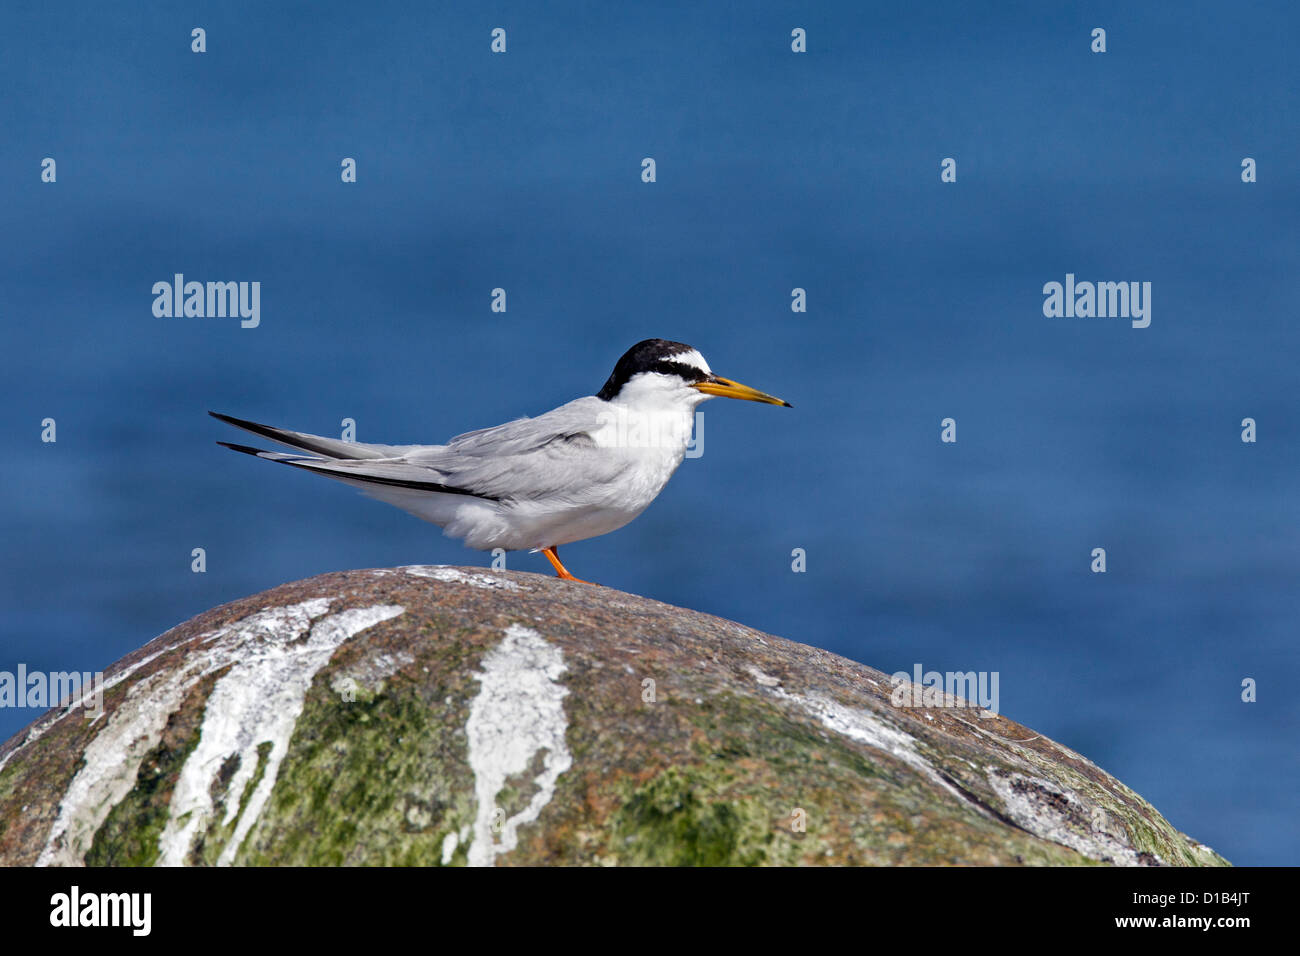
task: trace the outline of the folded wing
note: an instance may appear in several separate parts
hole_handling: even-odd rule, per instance
[[[225,422],[299,450],[296,454],[269,452],[247,446],[221,442],[224,447],[347,482],[395,504],[386,488],[406,499],[410,493],[467,496],[489,502],[518,502],[541,499],[569,500],[579,505],[599,487],[618,478],[632,463],[622,455],[598,452],[589,432],[600,424],[604,402],[594,397],[576,400],[538,417],[522,419],[457,436],[445,445],[384,445],[355,443],[290,431],[214,413],[209,413]]]

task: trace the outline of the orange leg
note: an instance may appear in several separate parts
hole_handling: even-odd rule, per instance
[[[557,547],[541,549],[553,566],[559,578],[567,580],[572,580],[581,583],[592,583],[577,578],[568,572],[559,559]]]

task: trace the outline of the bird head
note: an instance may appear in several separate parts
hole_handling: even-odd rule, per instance
[[[712,397],[725,397],[791,407],[788,402],[730,379],[714,374],[700,352],[686,344],[660,339],[649,339],[638,343],[624,353],[597,397],[605,400],[634,404],[652,403],[659,404],[681,403],[692,407]]]

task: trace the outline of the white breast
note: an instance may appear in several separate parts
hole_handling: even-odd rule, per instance
[[[436,514],[426,501],[418,511],[407,502],[401,505],[442,526],[447,534],[476,549],[528,550],[559,546],[617,530],[641,514],[658,495],[683,460],[693,429],[695,407],[707,397],[674,377],[646,373],[627,383],[614,400],[581,399],[582,432],[591,441],[575,444],[571,457],[549,457],[554,453],[539,451],[531,466],[549,470],[546,486],[556,490],[540,495],[522,495],[498,502],[459,496],[439,495]],[[521,480],[527,480],[526,469],[521,469]]]

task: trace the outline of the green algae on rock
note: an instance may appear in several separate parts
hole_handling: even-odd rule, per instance
[[[948,696],[927,706],[894,706],[889,676],[843,658],[710,616],[603,588],[524,573],[420,566],[321,575],[216,608],[160,636],[109,670],[102,718],[92,721],[73,709],[52,710],[0,747],[0,865],[1227,865],[1215,852],[1180,833],[1142,798],[1081,756],[1021,726]]]

